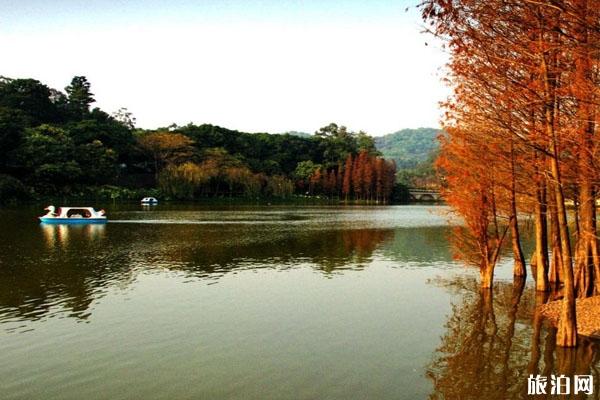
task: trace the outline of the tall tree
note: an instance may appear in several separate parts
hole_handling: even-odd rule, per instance
[[[596,292],[600,275],[600,253],[596,231],[595,199],[598,179],[597,168],[599,142],[596,131],[596,122],[598,113],[600,53],[596,51],[600,42],[600,0],[563,0],[555,2],[541,2],[510,0],[491,0],[485,3],[475,0],[427,0],[422,3],[423,16],[431,25],[433,33],[446,40],[451,53],[449,80],[455,91],[448,104],[448,124],[455,127],[468,126],[475,133],[470,137],[485,157],[472,160],[475,168],[485,162],[489,166],[493,165],[499,177],[511,170],[509,189],[493,176],[485,178],[496,187],[500,216],[511,220],[521,212],[534,214],[536,249],[534,260],[536,268],[536,289],[543,292],[549,289],[549,280],[563,284],[563,302],[556,339],[559,346],[575,346],[576,339],[575,293],[582,298]],[[571,232],[567,216],[567,200],[574,201],[575,229]],[[454,129],[449,138],[450,142],[463,140]],[[447,172],[451,177],[460,170],[450,164]],[[548,277],[548,244],[553,251]],[[502,206],[504,196],[509,199],[510,208]],[[449,185],[449,196],[460,188]],[[514,254],[518,254],[517,240],[513,239]]]
[[[74,76],[69,86],[66,87],[65,90],[68,96],[68,107],[73,116],[80,118],[85,117],[89,112],[91,103],[96,102],[90,90],[91,85],[90,84],[85,76]]]
[[[27,127],[33,127],[45,123],[50,123],[59,122],[62,118],[59,110],[56,105],[52,102],[52,92],[49,87],[34,79],[12,79],[0,77],[0,106],[7,109],[18,110],[27,118]]]
[[[181,163],[190,160],[194,153],[193,145],[194,141],[184,135],[167,132],[158,132],[145,135],[139,138],[138,141],[140,148],[152,157],[154,164],[154,171],[157,182],[161,170],[164,165],[169,164]]]
[[[346,159],[344,169],[343,181],[342,186],[342,192],[346,201],[347,201],[352,189],[351,183],[352,179],[352,173],[353,161],[352,156],[353,155],[349,154]]]

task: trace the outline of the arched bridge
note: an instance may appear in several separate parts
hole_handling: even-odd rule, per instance
[[[441,201],[442,199],[440,192],[435,190],[429,189],[424,189],[410,188],[409,190],[410,196],[412,201],[424,201],[422,202],[431,201],[429,202],[437,201]]]

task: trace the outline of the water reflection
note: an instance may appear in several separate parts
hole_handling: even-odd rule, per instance
[[[0,256],[0,322],[35,321],[49,316],[72,317],[85,321],[89,319],[94,301],[100,298],[111,288],[127,288],[141,272],[163,274],[166,269],[196,279],[215,281],[227,274],[245,269],[268,268],[282,270],[299,267],[310,267],[330,278],[344,271],[359,271],[372,264],[375,259],[393,260],[400,263],[448,258],[443,249],[444,237],[440,232],[443,227],[414,228],[410,229],[325,227],[317,223],[306,225],[304,229],[282,225],[215,225],[211,226],[168,224],[48,225],[20,225],[14,220],[15,230],[0,232],[0,241],[10,244]]]
[[[349,230],[315,231],[273,234],[274,232],[256,232],[238,236],[235,232],[224,230],[213,232],[211,240],[199,245],[186,246],[185,251],[181,251],[181,247],[171,247],[158,258],[167,258],[166,262],[176,269],[186,271],[192,275],[203,276],[207,273],[227,273],[239,268],[278,268],[283,269],[293,267],[299,264],[311,264],[317,269],[329,274],[337,270],[360,269],[371,261],[376,250],[394,237],[394,229],[357,229]]]
[[[594,374],[595,395],[598,399],[598,366],[600,362],[597,342],[581,338],[579,347],[573,349],[555,348],[555,330],[545,326],[539,314],[534,312],[536,305],[547,301],[547,295],[538,294],[530,287],[524,289],[524,281],[497,282],[493,292],[479,289],[477,282],[474,278],[459,277],[451,280],[438,279],[437,283],[456,293],[460,300],[454,304],[446,324],[446,331],[432,361],[427,369],[427,375],[433,383],[434,389],[430,399],[502,399],[527,398],[527,378],[529,374],[547,376],[549,382],[551,374],[572,376]],[[576,398],[585,398],[585,394],[579,394]]]
[[[40,224],[40,229],[42,230],[45,241],[49,248],[55,248],[57,245],[65,248],[68,244],[70,235],[77,236],[91,241],[100,240],[105,236],[105,224],[85,224],[79,225],[57,224]]]
[[[447,227],[421,227],[417,229],[395,229],[393,237],[389,246],[382,247],[383,253],[391,259],[404,262],[412,262],[430,265],[441,262],[447,264],[452,258],[449,245],[446,240],[447,234],[450,229]]]

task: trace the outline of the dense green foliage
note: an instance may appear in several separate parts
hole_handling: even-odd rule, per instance
[[[420,162],[413,168],[407,168],[399,170],[397,174],[397,182],[404,186],[416,188],[437,189],[440,187],[438,178],[435,167],[435,161],[438,155],[438,151],[436,150],[431,153],[425,160]]]
[[[175,199],[233,196],[287,198],[294,195],[305,195],[312,176],[319,170],[341,177],[345,161],[362,153],[374,160],[380,156],[371,137],[363,132],[350,132],[343,126],[331,124],[310,135],[290,133],[276,135],[264,133],[244,133],[208,124],[164,127],[153,130],[134,129],[135,120],[126,109],[121,109],[112,115],[91,106],[95,101],[90,84],[84,76],[75,76],[63,92],[50,88],[37,80],[0,78],[0,201],[54,196],[71,197],[91,196],[118,199],[139,196],[140,190]],[[391,190],[379,192],[381,201],[389,201]],[[326,195],[331,198],[338,198],[340,191],[331,190]],[[364,182],[365,188],[378,188],[374,181],[371,186]]]
[[[419,128],[417,129],[405,129],[379,137],[375,137],[375,145],[384,157],[395,161],[399,169],[414,169],[420,164],[426,163],[432,153],[437,151],[439,147],[439,143],[436,137],[440,134],[440,130],[432,128]]]
[[[419,128],[417,129],[406,129],[380,137],[375,137],[375,145],[384,157],[394,160],[398,166],[397,181],[401,186],[436,189],[440,186],[435,172],[434,163],[438,153],[439,145],[438,137],[442,131],[431,128]]]
[[[297,136],[301,137],[308,138],[312,136],[312,134],[306,132],[294,131],[287,131],[279,134],[288,134],[293,136]]]
[[[94,101],[85,77],[75,77],[67,89],[68,94],[52,89],[36,80],[0,78],[0,173],[18,180],[23,185],[30,196],[67,195],[80,191],[82,187],[112,183],[119,177],[121,163],[129,163],[136,142],[129,128],[97,108],[90,110],[90,104]],[[11,199],[8,195],[0,192],[0,200]]]
[[[13,177],[8,175],[0,174],[0,199],[4,201],[15,201],[22,200],[27,198],[27,190],[25,186],[17,179]]]

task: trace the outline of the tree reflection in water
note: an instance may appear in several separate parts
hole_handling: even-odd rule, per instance
[[[9,320],[38,320],[57,314],[67,315],[82,321],[89,320],[93,302],[101,297],[111,287],[125,288],[135,281],[137,274],[152,271],[162,273],[167,269],[181,273],[185,276],[213,280],[241,269],[272,268],[292,268],[303,263],[329,275],[336,270],[361,269],[372,261],[373,254],[385,243],[394,238],[394,229],[318,230],[292,233],[240,227],[210,230],[197,226],[166,225],[143,230],[132,226],[120,226],[88,225],[40,225],[38,235],[29,234],[10,239],[18,245],[10,247],[0,255],[0,323]]]
[[[192,276],[204,278],[217,279],[225,274],[242,269],[275,268],[282,269],[296,267],[300,264],[308,264],[328,274],[337,270],[360,269],[371,261],[375,251],[394,237],[394,229],[356,229],[291,231],[286,232],[263,230],[241,226],[234,229],[217,229],[203,232],[193,225],[175,230],[169,227],[164,227],[152,237],[146,237],[144,241],[134,243],[137,258],[136,262],[143,263],[150,259],[166,268],[182,271]],[[173,237],[179,237],[179,242],[173,242]]]
[[[430,399],[503,399],[528,398],[527,387],[527,378],[530,374],[548,376],[548,393],[550,393],[550,374],[563,374],[568,376],[593,374],[594,378],[594,398],[598,398],[598,366],[600,362],[597,342],[582,339],[577,349],[555,348],[555,330],[545,325],[539,313],[534,311],[536,305],[547,301],[547,294],[542,293],[536,294],[532,287],[525,288],[524,281],[516,279],[514,283],[497,281],[493,291],[481,290],[475,278],[458,277],[452,280],[438,279],[436,283],[455,293],[461,299],[454,304],[446,324],[446,332],[441,339],[441,343],[427,369],[427,377],[433,381],[434,389]],[[570,398],[585,398],[584,393]]]

